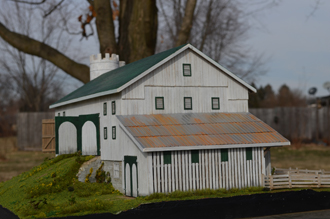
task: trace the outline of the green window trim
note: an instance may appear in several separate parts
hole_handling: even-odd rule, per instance
[[[228,160],[228,149],[221,149],[221,162],[227,162]]]
[[[116,138],[116,126],[112,126],[112,139],[115,140]]]
[[[155,97],[155,109],[158,110],[164,110],[164,97]],[[160,101],[162,102],[157,102]]]
[[[252,160],[252,148],[246,148],[246,160]]]
[[[107,104],[105,101],[103,104],[103,115],[106,116],[107,114]]]
[[[107,127],[104,127],[104,139],[107,139]]]
[[[197,150],[192,150],[191,153],[191,162],[194,163],[199,163],[199,151]]]
[[[116,105],[115,101],[112,101],[111,106],[112,104],[112,115],[115,115],[116,113]]]
[[[164,164],[171,164],[171,152],[169,151],[165,151],[164,153],[163,151]]]
[[[187,77],[191,77],[192,76],[191,71],[191,64],[183,64],[183,76]],[[185,71],[186,68],[187,71]]]
[[[213,97],[211,98],[212,110],[219,110],[220,108],[220,98],[218,97]]]
[[[192,110],[192,97],[184,97],[184,110]],[[190,99],[190,108],[189,106],[186,102],[186,100],[189,101]]]

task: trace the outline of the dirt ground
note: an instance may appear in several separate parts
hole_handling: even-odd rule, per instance
[[[0,182],[9,180],[13,177],[18,175],[42,163],[46,157],[54,157],[54,154],[45,154],[41,152],[22,151],[18,151],[16,145],[16,141],[17,143],[16,137],[9,137],[5,138],[0,138]]]

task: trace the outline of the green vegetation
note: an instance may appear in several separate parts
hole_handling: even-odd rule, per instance
[[[269,192],[259,187],[254,187],[242,189],[235,189],[227,190],[223,189],[213,190],[208,189],[204,190],[190,191],[183,192],[177,191],[167,194],[157,193],[144,197],[132,198],[124,196],[114,189],[111,183],[111,178],[109,174],[104,172],[98,167],[97,175],[99,183],[83,183],[78,181],[76,176],[81,164],[93,158],[93,156],[82,156],[79,154],[61,155],[52,159],[46,158],[42,164],[6,182],[0,183],[0,204],[12,211],[21,218],[37,218],[56,217],[72,215],[80,215],[109,212],[114,214],[134,208],[144,203],[180,200],[192,200],[196,199],[226,197]],[[291,191],[298,191],[299,189],[276,190],[270,192]],[[323,189],[315,191],[329,191]]]

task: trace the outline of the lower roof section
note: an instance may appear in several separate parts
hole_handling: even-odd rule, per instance
[[[158,151],[191,150],[211,149],[232,148],[255,147],[265,147],[289,145],[289,141],[269,126],[250,113],[185,113],[183,114],[164,114],[117,116],[121,124],[120,126],[142,151],[147,152]]]

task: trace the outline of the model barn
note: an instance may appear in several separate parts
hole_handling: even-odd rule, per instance
[[[237,188],[263,185],[263,175],[270,175],[270,147],[286,145],[291,143],[263,122],[248,112],[248,94],[257,91],[248,84],[191,45],[186,44],[126,65],[119,61],[119,56],[106,54],[105,58],[90,56],[91,81],[53,104],[51,108],[55,109],[56,154],[74,153],[79,150],[85,155],[100,155],[106,169],[110,172],[114,187],[128,196],[146,195],[157,192],[166,193],[178,190],[184,191],[200,189]]]

